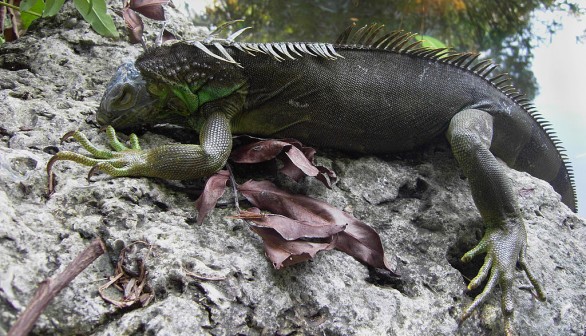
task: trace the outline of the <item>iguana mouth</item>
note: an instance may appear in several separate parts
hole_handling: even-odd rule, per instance
[[[150,101],[146,101],[139,105],[132,105],[128,110],[114,110],[108,109],[108,106],[100,107],[98,114],[96,117],[98,124],[105,126],[110,125],[118,129],[126,129],[144,126],[148,122],[142,118],[146,115],[150,115],[155,108],[154,104],[155,100]]]

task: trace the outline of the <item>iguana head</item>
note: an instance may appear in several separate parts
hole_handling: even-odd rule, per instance
[[[159,108],[158,99],[149,93],[147,89],[147,84],[133,63],[129,62],[120,66],[107,87],[99,106],[96,118],[99,124],[104,126],[110,125],[117,129],[131,128],[153,123],[157,118]]]
[[[235,94],[240,95],[245,94],[246,82],[238,66],[233,63],[221,61],[211,56],[196,46],[182,43],[177,43],[172,45],[153,48],[137,58],[136,63],[126,63],[120,66],[107,88],[100,105],[97,115],[97,122],[102,125],[110,125],[117,129],[132,128],[140,126],[167,123],[189,126],[196,126],[200,120],[199,111],[204,105],[222,100]],[[234,111],[226,110],[225,114],[232,114]],[[227,110],[230,104],[223,104]]]

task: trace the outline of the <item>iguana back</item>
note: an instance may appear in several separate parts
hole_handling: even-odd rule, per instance
[[[308,56],[298,60],[277,61],[268,56],[244,57],[234,56],[242,65],[250,86],[244,110],[234,121],[234,132],[276,137],[294,137],[311,144],[364,153],[386,153],[408,150],[428,142],[446,130],[453,115],[465,108],[489,106],[494,89],[486,80],[479,81],[477,75],[469,71],[428,59],[380,50],[363,49],[344,46],[335,48],[337,52],[344,57],[333,60]],[[507,98],[502,95],[493,98],[500,99]]]
[[[410,35],[394,32],[395,37],[386,45],[376,41],[369,44],[356,45],[354,40],[345,39],[334,45],[311,43],[269,43],[259,44],[233,43],[219,47],[235,64],[210,57],[208,53],[219,44],[204,46],[185,43],[178,43],[158,48],[144,54],[136,62],[137,68],[147,77],[159,78],[163,69],[174,68],[179,69],[175,75],[180,80],[186,81],[194,63],[202,67],[202,59],[206,59],[210,69],[216,69],[214,80],[230,82],[237,78],[246,82],[247,95],[242,109],[231,120],[232,132],[237,133],[271,137],[292,137],[313,145],[363,153],[385,153],[409,150],[430,141],[446,131],[452,117],[460,111],[468,109],[478,109],[493,115],[495,124],[492,140],[491,151],[514,169],[525,171],[550,183],[562,197],[563,202],[576,211],[576,201],[572,171],[558,140],[549,129],[542,126],[543,120],[524,96],[510,84],[507,74],[492,74],[496,66],[488,61],[476,62],[477,54],[469,53],[458,54],[440,49],[416,48],[416,42],[405,47]]]

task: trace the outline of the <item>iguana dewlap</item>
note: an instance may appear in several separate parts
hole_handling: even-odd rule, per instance
[[[431,141],[441,134],[446,134],[454,155],[468,178],[474,201],[486,225],[486,232],[480,243],[462,257],[465,261],[486,252],[485,263],[468,287],[473,288],[488,279],[485,289],[462,314],[464,320],[483,302],[498,284],[502,290],[502,303],[506,332],[513,333],[512,284],[516,263],[525,271],[541,300],[545,299],[544,293],[525,262],[526,240],[525,228],[511,183],[497,157],[515,169],[527,172],[550,183],[572,210],[577,208],[572,173],[558,141],[530,103],[511,85],[506,75],[493,75],[494,65],[486,61],[477,61],[477,53],[458,54],[441,49],[428,49],[411,40],[412,34],[402,32],[380,33],[380,26],[370,26],[352,35],[347,30],[335,44],[313,43],[240,43],[229,40],[209,39],[203,42],[180,42],[148,50],[134,62],[121,66],[106,90],[97,117],[98,123],[120,129],[163,123],[171,123],[193,128],[200,135],[200,144],[174,144],[141,150],[135,137],[131,138],[132,148],[128,149],[116,140],[112,127],[108,133],[115,152],[96,149],[80,132],[72,133],[96,158],[90,158],[71,152],[59,152],[51,161],[66,159],[93,166],[114,176],[147,176],[171,179],[187,179],[209,176],[224,166],[231,150],[233,134],[296,138],[308,144],[361,153],[385,153],[409,150]]]

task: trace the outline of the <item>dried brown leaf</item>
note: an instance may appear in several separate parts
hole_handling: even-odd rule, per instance
[[[301,149],[291,145],[289,149],[285,149],[285,154],[289,160],[284,160],[284,166],[281,170],[281,172],[290,177],[296,181],[300,180],[304,175],[315,177],[319,174],[319,170],[313,164],[304,154]]]
[[[278,269],[309,260],[314,258],[318,251],[333,249],[330,243],[318,243],[299,240],[291,241],[287,241],[272,229],[252,226],[251,229],[263,239],[265,251],[266,255],[271,261],[276,269]]]
[[[237,163],[258,163],[268,161],[277,157],[277,155],[281,153],[284,147],[292,146],[291,144],[278,140],[263,140],[255,142],[239,147],[231,152],[230,159]]]
[[[98,291],[100,295],[104,300],[113,304],[120,308],[130,307],[138,302],[144,307],[154,298],[154,293],[148,282],[146,267],[144,261],[140,259],[138,261],[140,270],[138,275],[132,275],[126,272],[124,265],[125,256],[129,248],[136,244],[144,244],[149,246],[149,254],[153,246],[143,242],[138,241],[123,248],[120,253],[115,271],[115,276],[111,277],[107,283],[99,287]],[[105,290],[112,286],[122,292],[121,300],[117,300],[110,297],[106,294]]]
[[[151,19],[160,21],[164,21],[165,17],[163,5],[169,4],[169,0],[130,0],[130,8],[143,15]]]
[[[136,299],[133,297],[134,291],[135,293],[136,278],[132,278],[125,284],[124,289],[124,293],[123,297],[127,300],[132,300]]]
[[[305,222],[292,219],[281,215],[273,214],[265,214],[255,218],[250,214],[260,214],[260,210],[256,207],[242,213],[245,216],[239,218],[251,220],[254,226],[261,227],[270,228],[274,230],[285,240],[290,241],[301,239],[330,238],[337,233],[344,231],[346,226],[328,223],[327,224],[311,222]]]
[[[299,222],[312,223],[319,226],[346,226],[345,230],[336,233],[332,242],[333,247],[350,255],[361,262],[374,267],[384,269],[396,274],[396,269],[385,259],[384,250],[379,235],[370,227],[347,213],[328,204],[303,195],[294,195],[280,189],[270,182],[266,181],[249,181],[238,187],[239,191],[255,206],[263,210],[288,217]]]
[[[195,206],[198,212],[197,221],[198,224],[202,224],[204,219],[207,215],[215,206],[218,200],[224,193],[226,185],[230,175],[227,170],[222,170],[209,177],[202,193],[195,203]]]
[[[169,31],[165,29],[163,30],[162,39],[162,43],[164,43],[171,40],[176,40],[177,38],[176,36]]]
[[[303,195],[295,195],[280,189],[272,183],[268,181],[256,181],[250,180],[238,187],[238,190],[255,206],[262,210],[266,210],[272,213],[278,214],[304,222],[312,222],[321,225],[328,225],[337,224],[346,225],[348,221],[345,216],[340,216],[340,213],[345,214],[345,213],[325,203]],[[335,209],[335,211],[330,210]]]
[[[240,147],[234,150],[231,155],[231,160],[237,163],[258,163],[278,158],[283,162],[283,166],[280,171],[294,180],[298,181],[305,176],[315,177],[329,188],[337,179],[336,174],[331,170],[322,166],[317,166],[313,163],[315,154],[315,149],[303,146],[299,141],[292,139],[283,139],[279,140],[271,139],[254,142]]]
[[[132,44],[141,43],[143,42],[143,37],[144,25],[142,20],[140,16],[136,12],[126,6],[122,11],[122,16],[125,22],[127,29],[129,33],[130,41]]]

